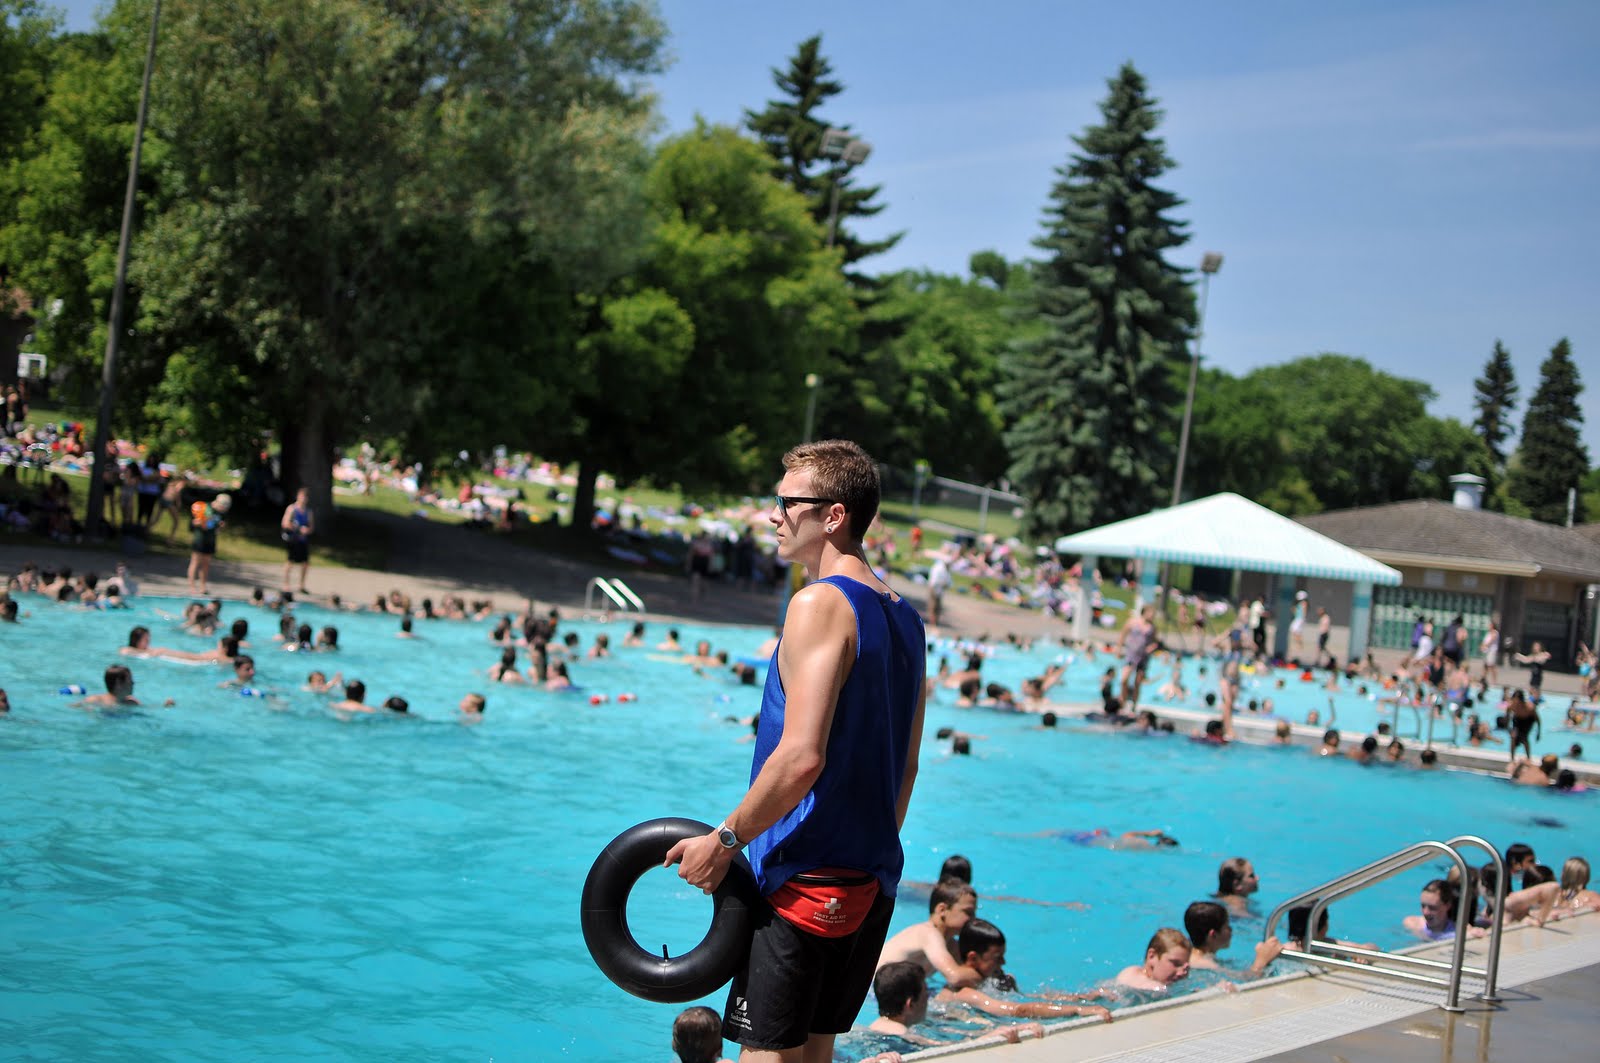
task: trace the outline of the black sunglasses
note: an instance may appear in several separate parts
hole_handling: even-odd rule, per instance
[[[778,507],[786,512],[792,505],[801,504],[834,504],[837,500],[825,498],[794,496],[774,495],[775,500]]]

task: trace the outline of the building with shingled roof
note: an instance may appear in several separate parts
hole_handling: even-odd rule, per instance
[[[1483,480],[1473,476],[1457,476],[1455,501],[1423,499],[1328,512],[1297,518],[1298,522],[1402,572],[1400,585],[1374,587],[1369,644],[1374,647],[1406,648],[1418,616],[1431,620],[1437,628],[1459,615],[1468,629],[1467,653],[1474,656],[1491,617],[1499,619],[1504,653],[1524,651],[1536,640],[1552,653],[1551,668],[1570,671],[1579,641],[1594,646],[1597,598],[1600,594],[1600,524],[1569,528],[1483,510],[1480,505]],[[1310,579],[1301,585],[1313,601],[1326,606],[1335,623],[1349,623],[1348,594],[1342,586]]]

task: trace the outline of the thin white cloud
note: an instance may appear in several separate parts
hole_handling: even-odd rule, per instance
[[[1506,128],[1456,136],[1428,139],[1415,144],[1417,150],[1458,151],[1496,150],[1511,148],[1543,150],[1586,149],[1600,148],[1600,126],[1591,126],[1586,128],[1559,129]]]

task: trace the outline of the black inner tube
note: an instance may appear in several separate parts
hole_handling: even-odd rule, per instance
[[[757,891],[751,869],[743,855],[737,855],[722,884],[713,894],[713,918],[705,938],[691,950],[675,957],[648,952],[635,939],[627,923],[626,904],[633,887],[644,873],[661,865],[669,849],[681,839],[709,834],[711,827],[694,819],[668,817],[645,821],[621,833],[597,856],[583,887],[580,919],[586,945],[597,966],[615,985],[636,996],[659,1003],[681,1003],[704,997],[726,984],[743,965],[748,953],[755,904],[765,903]]]

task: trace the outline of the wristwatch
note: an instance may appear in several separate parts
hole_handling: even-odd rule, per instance
[[[733,829],[725,822],[716,828],[716,832],[719,842],[723,848],[732,850],[742,848],[742,843]]]

